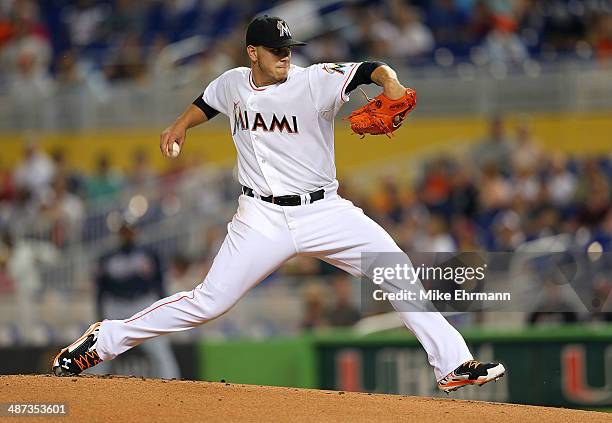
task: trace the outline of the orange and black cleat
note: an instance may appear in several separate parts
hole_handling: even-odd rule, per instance
[[[52,368],[53,373],[57,376],[72,376],[80,374],[81,372],[102,362],[95,348],[100,326],[100,322],[91,325],[87,331],[78,339],[73,343],[59,352],[53,361]]]
[[[482,385],[488,382],[497,380],[505,375],[505,367],[500,363],[482,363],[476,360],[469,360],[458,367],[452,372],[438,382],[438,388],[447,393],[468,385]]]

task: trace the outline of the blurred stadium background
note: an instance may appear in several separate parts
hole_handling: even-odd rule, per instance
[[[564,250],[608,253],[612,247],[612,1],[526,0],[301,1],[163,0],[136,1],[0,0],[0,373],[48,372],[48,355],[77,336],[97,317],[94,278],[97,258],[116,247],[116,234],[123,219],[139,227],[140,242],[161,254],[167,291],[189,290],[201,281],[225,233],[225,226],[234,213],[239,187],[233,167],[235,155],[225,117],[192,131],[179,160],[166,161],[158,154],[158,134],[199,94],[210,80],[230,67],[245,65],[243,28],[255,14],[265,12],[286,18],[296,38],[308,41],[308,46],[293,52],[293,63],[383,60],[398,70],[401,80],[418,91],[419,107],[393,139],[351,137],[346,122],[337,121],[337,164],[342,193],[388,230],[404,251],[550,251],[550,244]],[[436,395],[425,354],[393,318],[369,319],[361,313],[359,281],[307,258],[291,261],[248,294],[229,314],[196,330],[171,336],[185,378],[426,395]],[[465,335],[481,360],[496,357],[509,364],[510,376],[489,390],[463,392],[457,397],[580,407],[612,407],[612,333],[610,329],[612,274],[609,261],[586,280],[605,299],[594,311],[581,308],[561,313],[467,313],[448,316]],[[150,363],[136,351],[117,361],[114,372],[153,375]],[[553,303],[566,301],[542,279],[542,289]],[[343,110],[345,114],[364,101],[357,93]]]

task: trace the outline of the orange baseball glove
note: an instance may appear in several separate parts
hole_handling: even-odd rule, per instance
[[[412,88],[407,88],[404,96],[398,99],[392,100],[382,94],[371,99],[364,93],[369,103],[352,112],[348,118],[352,130],[363,137],[367,134],[376,135],[386,134],[390,139],[392,133],[400,127],[408,113],[412,111],[416,104],[416,93]]]

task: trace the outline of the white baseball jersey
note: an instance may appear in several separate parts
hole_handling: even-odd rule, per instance
[[[235,68],[226,72],[210,83],[203,93],[202,99],[210,106],[229,117],[232,136],[238,153],[239,182],[243,185],[251,188],[257,193],[264,196],[272,195],[277,196],[309,193],[336,181],[336,173],[334,159],[334,119],[340,108],[349,98],[344,92],[360,63],[327,64],[315,64],[306,68],[291,65],[286,82],[257,88],[253,83],[251,69],[244,67]]]

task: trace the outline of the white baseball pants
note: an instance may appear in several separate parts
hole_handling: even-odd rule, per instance
[[[362,276],[361,252],[401,252],[398,246],[383,229],[350,202],[338,196],[335,185],[326,189],[325,198],[316,202],[299,206],[279,206],[243,195],[239,196],[239,207],[228,227],[228,233],[204,281],[191,291],[178,293],[157,302],[126,320],[105,320],[101,325],[97,345],[97,352],[103,360],[109,360],[150,338],[195,327],[218,317],[225,313],[248,291],[289,259],[297,255],[308,255],[325,260],[355,276]],[[400,312],[401,319],[414,334],[427,352],[429,363],[433,366],[436,380],[440,380],[462,363],[473,358],[462,336],[438,312]]]
[[[142,345],[142,349],[149,359],[151,363],[152,371],[151,376],[166,379],[180,378],[180,368],[172,350],[170,342],[168,338],[161,337],[152,339]],[[102,309],[104,317],[110,319],[124,319],[133,315],[135,311],[140,311],[149,305],[156,299],[154,295],[148,295],[132,300],[123,300],[115,298],[105,298],[102,303]],[[109,362],[102,362],[91,370],[90,373],[97,374],[106,374],[111,372],[111,367]]]

